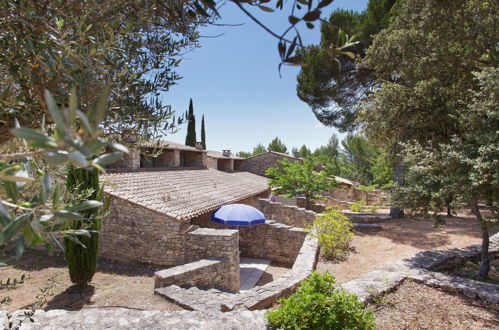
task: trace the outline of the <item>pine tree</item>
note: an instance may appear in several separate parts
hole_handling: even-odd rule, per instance
[[[196,140],[195,119],[192,100],[192,99],[190,99],[188,117],[187,115],[188,124],[187,131],[186,140],[185,144],[189,146],[195,147],[196,145]]]
[[[201,139],[203,150],[206,150],[206,143],[205,128],[204,113],[202,117],[201,132]]]
[[[80,212],[84,220],[75,221],[72,229],[87,229],[90,233],[90,237],[81,235],[77,237],[81,244],[68,238],[64,238],[65,254],[68,266],[71,281],[80,286],[85,286],[89,283],[96,272],[98,253],[100,222],[99,216],[102,208],[94,208]],[[99,184],[98,173],[97,169],[88,170],[80,168],[71,167],[68,171],[66,185],[68,192],[75,193],[86,199],[99,201],[103,199],[103,192]]]

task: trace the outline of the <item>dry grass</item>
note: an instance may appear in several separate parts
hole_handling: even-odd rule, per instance
[[[0,306],[0,309],[12,311],[17,309],[28,308],[34,303],[41,289],[45,287],[52,281],[54,282],[53,288],[49,291],[48,301],[41,307],[45,309],[57,309],[78,310],[83,308],[112,307],[123,307],[148,310],[180,310],[181,308],[169,302],[153,293],[154,284],[152,275],[158,268],[147,265],[134,265],[105,261],[100,262],[98,271],[95,275],[90,286],[82,290],[71,284],[63,255],[47,256],[45,252],[29,251],[18,261],[8,261],[9,266],[0,268],[0,278],[4,283],[7,278],[20,278],[22,274],[26,275],[25,283],[8,290],[0,289],[0,301],[7,296],[12,300],[7,304]]]
[[[451,294],[420,284],[410,281],[406,281],[393,293],[389,294],[383,299],[384,303],[375,307],[375,321],[378,329],[495,329],[499,328],[499,306],[481,305],[476,301],[470,301],[463,297]]]
[[[464,247],[481,241],[481,236],[475,219],[471,217],[447,217],[445,225],[438,228],[433,228],[433,221],[427,220],[413,220],[407,219],[386,221],[382,223],[383,230],[376,233],[362,233],[356,232],[352,242],[353,252],[344,260],[333,262],[324,260],[320,260],[317,266],[319,272],[329,272],[336,277],[337,283],[343,283],[357,278],[382,266],[387,263],[394,262],[425,250],[441,250],[458,247]]]

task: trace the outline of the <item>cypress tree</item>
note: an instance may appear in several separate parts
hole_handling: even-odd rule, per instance
[[[201,139],[203,150],[207,150],[206,145],[205,128],[204,113],[202,117],[201,132]]]
[[[196,145],[196,138],[195,123],[195,119],[193,107],[192,99],[190,99],[188,116],[188,124],[187,131],[186,140],[185,144],[189,146],[195,147]]]
[[[90,237],[79,235],[78,240],[83,244],[80,244],[68,238],[64,238],[65,253],[71,281],[79,286],[86,286],[91,280],[96,271],[98,254],[100,219],[101,208],[94,208],[80,212],[84,219],[74,222],[72,229],[86,229],[90,231]],[[99,184],[98,173],[97,169],[88,170],[80,168],[69,167],[66,183],[67,191],[83,195],[90,200],[103,200],[103,192]]]

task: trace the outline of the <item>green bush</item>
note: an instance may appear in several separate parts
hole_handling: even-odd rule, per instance
[[[340,257],[344,255],[348,252],[353,235],[352,230],[352,225],[349,220],[340,210],[328,207],[323,213],[318,215],[314,220],[313,224],[308,227],[307,230],[311,236],[318,239],[323,257],[327,259],[332,259]]]
[[[378,209],[378,206],[374,205],[370,206],[370,212],[373,213],[377,213]]]
[[[356,295],[352,295],[343,290],[334,289],[335,278],[330,274],[321,274],[314,272],[307,280],[302,283],[295,293],[288,298],[278,300],[282,304],[278,309],[266,312],[266,316],[272,329],[374,329],[374,317],[372,311],[364,308],[363,304],[359,302]]]
[[[365,201],[361,200],[357,200],[359,201],[352,202],[349,207],[352,212],[363,212],[366,205],[367,205]]]

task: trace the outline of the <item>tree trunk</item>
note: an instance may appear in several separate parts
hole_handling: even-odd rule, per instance
[[[480,264],[479,274],[479,278],[483,280],[487,279],[490,268],[489,249],[489,233],[487,225],[480,212],[477,201],[474,201],[471,207],[471,211],[475,216],[479,223],[482,235],[481,257]]]
[[[311,210],[311,206],[312,202],[309,197],[306,196],[305,199],[305,209],[307,210]]]
[[[399,186],[403,185],[403,179],[404,167],[402,163],[402,161],[399,155],[397,155],[396,164],[394,174],[394,180],[395,186]],[[392,218],[399,219],[404,217],[404,213],[403,209],[391,206],[390,211],[390,215]]]

